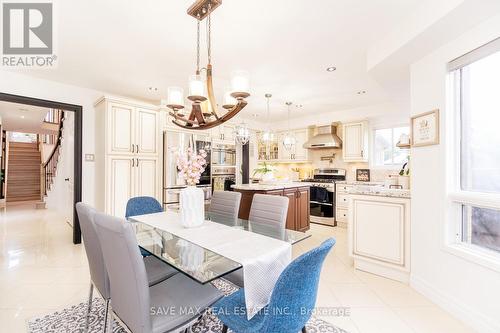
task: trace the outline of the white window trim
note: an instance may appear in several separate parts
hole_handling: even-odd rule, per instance
[[[442,247],[444,251],[468,261],[495,271],[500,273],[500,253],[462,242],[461,239],[462,229],[462,205],[472,205],[478,207],[494,209],[500,210],[500,194],[488,194],[460,190],[460,140],[461,134],[460,107],[460,83],[457,72],[450,72],[447,77],[447,81],[446,130],[445,150],[446,154],[446,170],[447,177],[446,181],[447,189],[446,201],[447,207],[445,215],[445,222],[441,239],[443,240]]]
[[[395,124],[381,126],[376,126],[371,128],[370,143],[370,156],[369,165],[370,169],[381,170],[395,170],[400,171],[402,164],[400,163],[396,164],[382,165],[376,164],[374,156],[375,154],[375,132],[378,130],[388,129],[392,129],[400,127],[410,127],[410,123],[399,123]],[[409,150],[408,153],[409,155]]]

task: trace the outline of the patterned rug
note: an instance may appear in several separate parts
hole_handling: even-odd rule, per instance
[[[27,323],[27,328],[29,333],[43,333],[84,332],[87,309],[87,302],[83,302],[79,304],[53,313],[31,319]],[[222,324],[209,310],[187,331],[190,333],[221,333],[222,329]],[[104,318],[104,301],[100,298],[93,299],[93,305],[90,317],[89,333],[101,333],[103,328]],[[347,332],[313,316],[306,325],[308,333],[347,333]],[[212,281],[212,284],[227,295],[237,291],[237,287],[223,279]],[[118,321],[114,320],[113,329],[113,333],[126,333],[127,331],[122,327]]]

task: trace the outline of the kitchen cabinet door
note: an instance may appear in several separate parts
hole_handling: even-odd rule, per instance
[[[134,169],[135,179],[135,187],[134,196],[147,196],[157,198],[159,197],[159,177],[158,173],[159,167],[158,159],[154,158],[141,157],[135,159]]]
[[[307,129],[303,129],[301,130],[296,130],[295,133],[296,143],[293,155],[293,159],[296,160],[308,160],[308,149],[304,148],[303,145],[307,142],[308,138],[308,131]]]
[[[364,162],[368,161],[368,143],[367,122],[358,122],[356,123],[348,123],[343,125],[343,158],[345,162]]]
[[[135,113],[136,129],[135,143],[136,145],[135,153],[144,154],[149,154],[156,155],[158,152],[158,142],[160,135],[159,136],[158,119],[158,112],[156,111],[138,108],[137,108]]]
[[[286,229],[295,230],[296,230],[297,208],[297,190],[296,188],[292,188],[284,191],[284,196],[288,198],[289,200],[288,211],[286,225]]]
[[[135,136],[134,129],[134,108],[123,104],[114,103],[110,103],[107,115],[108,115],[108,153],[113,154],[132,154]]]
[[[310,226],[310,191],[308,187],[297,188],[297,211],[296,230],[301,231],[305,231],[309,230]]]
[[[135,160],[130,156],[109,156],[107,165],[109,169],[108,174],[109,178],[107,182],[108,190],[106,194],[106,212],[111,215],[124,218],[125,214],[126,205],[129,199],[134,196],[134,181],[135,177],[134,172],[134,166]]]

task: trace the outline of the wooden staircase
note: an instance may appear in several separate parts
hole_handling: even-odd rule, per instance
[[[7,192],[6,198],[7,202],[32,201],[41,200],[41,154],[38,148],[38,143],[10,142],[9,146],[8,157]]]

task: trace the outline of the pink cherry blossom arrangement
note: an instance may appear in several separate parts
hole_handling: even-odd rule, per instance
[[[200,182],[201,175],[205,170],[207,153],[204,149],[200,149],[198,155],[191,147],[187,149],[187,153],[178,153],[177,160],[177,165],[179,178],[184,179],[188,185],[193,186]]]

